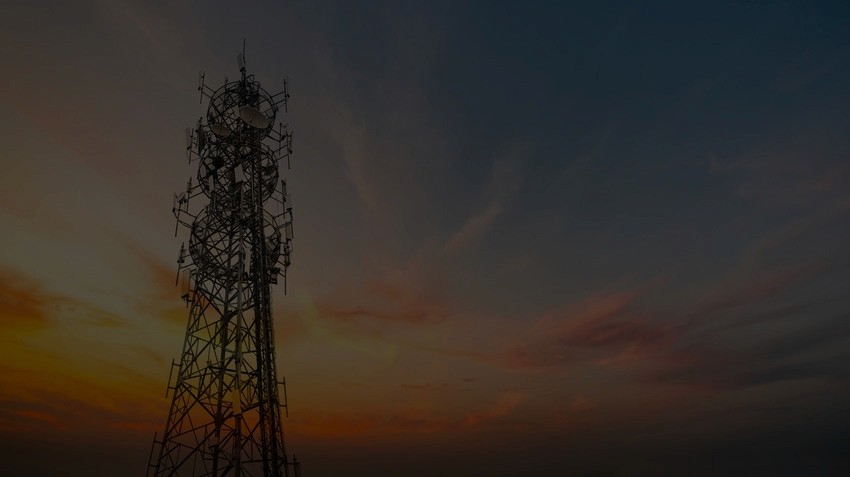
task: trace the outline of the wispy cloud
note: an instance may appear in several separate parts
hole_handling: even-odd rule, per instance
[[[814,264],[782,269],[724,292],[705,303],[695,305],[691,311],[683,310],[672,316],[680,316],[675,346],[658,351],[654,365],[646,376],[657,382],[697,385],[719,388],[742,388],[792,379],[803,379],[829,375],[841,375],[847,373],[824,361],[824,353],[835,356],[837,344],[850,342],[850,329],[839,319],[828,317],[836,313],[840,316],[850,310],[850,296],[832,297],[821,294],[815,299],[800,291],[846,273],[842,268]],[[746,327],[762,326],[765,332],[755,334]],[[733,342],[730,336],[737,336]]]
[[[735,157],[722,159],[710,156],[708,166],[710,172],[726,176],[734,185],[735,194],[759,205],[775,207],[825,207],[848,198],[847,186],[850,181],[850,166],[842,159],[846,146],[842,137],[834,137],[822,132],[811,130],[802,130],[780,140],[754,146],[745,153]]]
[[[504,153],[493,161],[488,180],[481,192],[483,200],[487,201],[487,206],[477,213],[468,218],[446,241],[443,247],[443,253],[451,254],[469,246],[488,232],[496,221],[508,208],[507,204],[514,200],[522,186],[522,162],[530,155],[530,147],[526,145],[514,145],[507,148]]]
[[[0,321],[0,325],[13,328],[29,328],[36,329],[46,327],[53,321],[72,318],[89,325],[115,327],[125,323],[121,318],[90,303],[48,290],[36,280],[9,268],[1,268],[0,273]]]
[[[508,391],[499,396],[498,400],[489,407],[481,411],[468,414],[463,420],[463,426],[477,426],[504,417],[509,414],[520,405],[529,399],[528,392],[514,391]]]
[[[56,389],[55,382],[52,390],[49,386],[41,386],[18,395],[0,394],[0,429],[27,435],[38,429],[48,429],[66,431],[84,426],[101,431],[113,429],[129,429],[151,431],[155,428],[152,409],[125,391],[121,391],[87,382],[84,387],[90,391],[95,390],[103,396],[93,400],[90,395],[81,395],[79,389],[66,389],[68,383],[63,383],[62,389]],[[135,405],[130,406],[126,403],[135,401]],[[124,402],[120,405],[115,405],[119,400]]]
[[[397,409],[378,412],[371,411],[339,412],[325,412],[307,411],[291,416],[292,426],[298,433],[325,438],[348,438],[368,436],[372,437],[387,436],[441,433],[449,431],[471,431],[491,429],[499,426],[501,421],[511,415],[531,397],[528,391],[514,391],[502,392],[490,399],[479,409],[473,409],[459,416],[446,411],[441,412],[428,405],[427,409],[405,408],[401,406]]]
[[[347,321],[364,319],[381,321],[389,323],[421,325],[441,321],[448,316],[448,311],[438,295],[412,283],[395,282],[385,279],[374,279],[355,289],[337,291],[320,299],[317,304],[318,312],[324,317],[335,320]]]
[[[716,319],[724,313],[762,302],[771,298],[821,274],[831,267],[822,263],[808,263],[800,265],[781,269],[754,278],[735,287],[722,290],[695,305],[691,311],[685,312],[687,318],[678,326],[693,329]]]
[[[353,185],[362,204],[367,211],[374,214],[382,214],[384,200],[381,196],[379,186],[375,181],[376,175],[370,169],[369,158],[376,159],[370,154],[369,143],[370,137],[364,119],[355,117],[354,113],[337,104],[336,123],[333,132],[339,144],[344,145],[342,152],[346,175]]]
[[[111,230],[108,235],[120,244],[129,257],[133,258],[137,266],[135,270],[140,271],[144,281],[135,289],[134,293],[128,295],[124,298],[146,317],[161,319],[167,322],[183,325],[186,321],[188,312],[184,303],[180,301],[180,295],[188,290],[188,273],[185,269],[181,275],[180,283],[176,285],[177,273],[177,264],[171,265],[155,254],[145,245],[116,230]]]
[[[470,244],[477,238],[484,234],[491,226],[495,220],[502,212],[502,205],[498,202],[493,200],[484,211],[468,220],[452,237],[448,239],[444,247],[444,252],[451,253],[461,249]]]
[[[5,326],[23,325],[33,327],[46,325],[49,321],[47,308],[65,303],[66,299],[47,293],[40,285],[12,270],[7,269],[0,271],[0,304],[2,308],[0,316],[0,322]]]
[[[630,309],[631,305],[647,292],[644,287],[620,293],[592,296],[583,300],[543,314],[525,334],[521,336],[515,344],[495,355],[483,355],[485,360],[510,369],[522,369],[531,371],[554,370],[568,366],[586,364],[601,352],[615,355],[624,349],[642,349],[668,339],[670,333],[667,327],[656,326],[645,322],[644,318]]]
[[[543,314],[525,333],[519,334],[513,344],[495,353],[468,351],[465,356],[506,369],[536,372],[592,367],[613,367],[630,369],[638,380],[649,378],[656,382],[692,382],[706,385],[755,384],[757,380],[744,377],[749,373],[762,374],[758,369],[774,366],[791,369],[779,363],[792,355],[787,349],[782,352],[772,351],[785,340],[802,347],[792,354],[814,351],[818,342],[840,342],[850,338],[847,327],[820,332],[802,318],[819,306],[850,306],[850,297],[814,302],[804,300],[777,307],[777,297],[794,296],[794,292],[833,273],[843,273],[842,269],[815,264],[805,264],[776,271],[724,290],[705,300],[699,300],[675,309],[652,308],[638,303],[653,287],[642,287],[620,293],[596,295]],[[774,319],[792,320],[793,325],[786,334],[766,336],[765,340],[742,341],[736,349],[725,349],[720,345],[728,334],[741,327],[769,324]],[[811,367],[791,364],[792,369],[805,370]],[[797,339],[811,334],[812,340]]]

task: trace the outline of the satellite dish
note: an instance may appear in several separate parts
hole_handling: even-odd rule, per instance
[[[247,124],[257,129],[266,129],[269,125],[269,120],[264,114],[254,107],[248,106],[241,106],[239,109],[239,117]]]
[[[214,123],[210,125],[210,129],[216,136],[224,138],[229,137],[232,132],[226,125],[219,123]]]

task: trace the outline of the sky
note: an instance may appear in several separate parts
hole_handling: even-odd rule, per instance
[[[195,171],[186,161],[184,130],[205,113],[196,89],[200,70],[210,85],[239,76],[236,58],[245,37],[247,68],[272,92],[287,78],[291,97],[286,119],[294,133],[292,169],[285,172],[294,209],[295,235],[287,295],[278,285],[273,296],[279,374],[287,380],[289,416],[284,422],[288,450],[298,456],[305,476],[710,475],[848,475],[850,468],[850,128],[850,5],[843,2],[392,2],[147,2],[128,0],[81,2],[5,2],[0,17],[0,427],[0,473],[7,475],[143,475],[152,438],[164,425],[169,403],[164,395],[171,359],[178,359],[188,314],[175,284],[177,254],[186,232],[175,235],[171,200]]]

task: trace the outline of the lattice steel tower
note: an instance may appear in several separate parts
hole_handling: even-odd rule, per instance
[[[209,101],[205,122],[202,117],[195,128],[187,128],[187,153],[190,163],[198,161],[196,180],[189,179],[185,193],[176,195],[173,210],[178,223],[189,229],[188,256],[185,244],[181,245],[178,261],[178,283],[182,275],[189,318],[180,361],[174,364],[165,395],[173,396],[162,439],[154,438],[147,472],[157,476],[298,476],[300,471],[297,459],[288,460],[281,423],[281,409],[286,409],[285,382],[278,382],[276,369],[271,290],[279,275],[285,280],[291,252],[292,218],[284,181],[280,180],[278,162],[291,154],[292,135],[281,121],[274,126],[281,107],[285,112],[288,97],[285,80],[282,92],[272,95],[264,90],[254,76],[246,73],[243,51],[239,58],[241,80],[227,81],[216,91],[206,85],[201,73],[198,90]]]

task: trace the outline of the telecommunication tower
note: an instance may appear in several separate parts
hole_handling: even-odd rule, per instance
[[[206,118],[199,119],[195,128],[187,128],[187,155],[190,163],[198,161],[196,181],[190,177],[185,192],[175,196],[173,210],[178,224],[189,228],[189,246],[180,245],[177,280],[183,279],[189,317],[180,362],[173,362],[165,396],[172,399],[162,438],[154,436],[147,473],[156,476],[250,476],[299,477],[299,461],[287,457],[280,411],[287,412],[285,381],[277,381],[272,313],[271,284],[276,284],[279,276],[285,281],[291,253],[292,215],[284,181],[279,178],[278,162],[289,159],[292,149],[292,134],[282,122],[274,123],[281,108],[285,112],[289,96],[285,79],[281,93],[269,94],[252,75],[246,74],[244,52],[238,56],[241,78],[214,89],[205,84],[203,72],[198,83],[202,101],[208,100]]]

